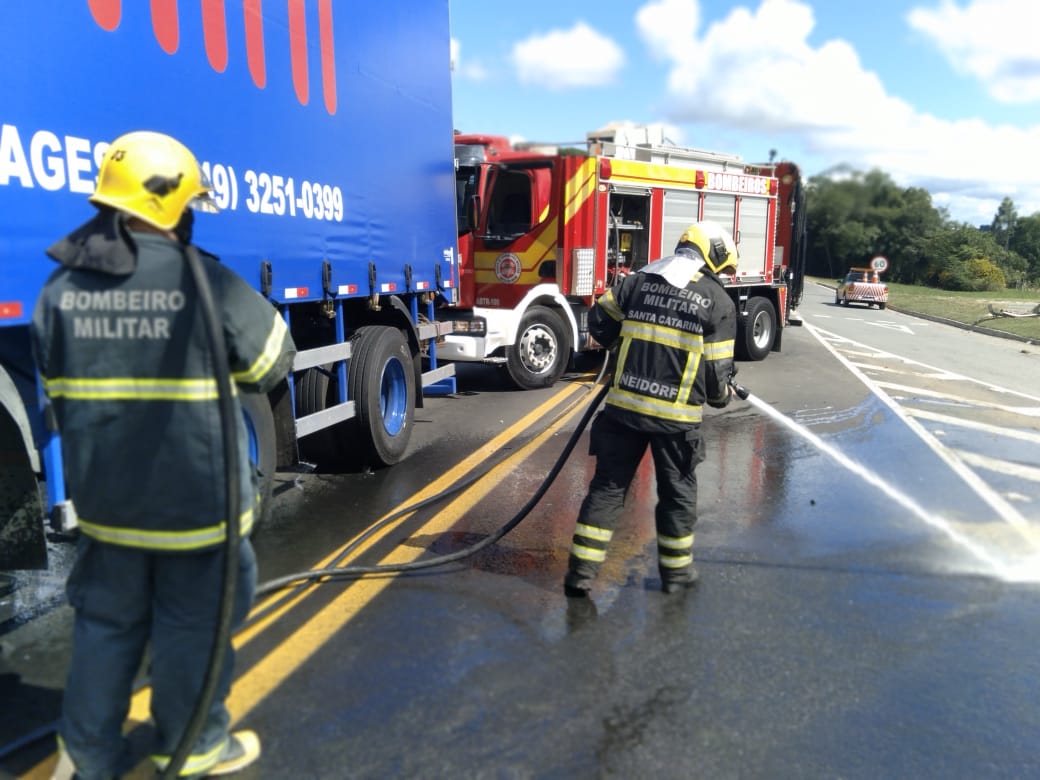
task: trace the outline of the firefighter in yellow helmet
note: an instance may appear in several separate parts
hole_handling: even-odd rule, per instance
[[[658,501],[655,512],[659,571],[664,593],[676,593],[696,583],[699,574],[693,564],[694,527],[697,517],[697,486],[694,468],[706,457],[700,429],[703,403],[720,408],[730,403],[736,323],[736,309],[717,274],[735,272],[738,255],[732,237],[720,225],[704,221],[690,226],[680,237],[674,254],[649,264],[605,293],[589,313],[589,331],[603,345],[617,349],[617,363],[603,411],[596,417],[590,432],[590,453],[596,457],[595,472],[577,518],[564,585],[566,596],[585,597],[605,557],[630,484],[648,446],[651,450],[656,474]]]
[[[59,266],[41,290],[32,324],[34,352],[64,451],[68,490],[79,517],[80,548],[66,588],[75,613],[74,639],[60,728],[61,760],[83,778],[120,776],[128,770],[122,728],[134,679],[148,645],[152,688],[151,710],[157,733],[152,756],[161,767],[168,763],[190,719],[206,673],[221,599],[226,521],[224,458],[214,364],[226,360],[238,389],[266,393],[285,378],[296,348],[278,311],[230,269],[191,245],[192,206],[213,210],[208,185],[193,154],[174,138],[155,132],[133,132],[114,140],[104,155],[92,201],[98,215],[47,250]],[[253,732],[228,733],[229,717],[225,704],[231,683],[233,655],[229,647],[218,691],[204,728],[181,772],[187,775],[233,772],[259,757],[259,740]],[[241,412],[238,437],[243,535],[233,621],[240,625],[251,604],[256,581],[256,560],[248,538],[257,491]],[[229,354],[211,355],[198,294],[184,257],[197,251],[214,298]]]
[[[162,230],[173,230],[186,214],[190,217],[189,207],[213,212],[217,211],[210,195],[210,185],[204,178],[201,168],[190,151],[174,138],[160,133],[139,131],[121,137],[109,147],[102,161],[96,189],[89,199],[92,203],[111,207]]]

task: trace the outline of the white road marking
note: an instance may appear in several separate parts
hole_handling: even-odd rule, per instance
[[[1040,483],[1040,468],[1017,463],[1001,459],[993,458],[976,453],[960,450],[955,450],[958,456],[967,463],[971,465],[1029,481]],[[1029,498],[1015,493],[1016,500],[1032,501]]]
[[[958,476],[1002,519],[1019,532],[1024,539],[1035,545],[1034,534],[1030,534],[1030,525],[1027,519],[1001,495],[992,488],[946,447],[906,410],[862,371],[854,365],[831,344],[816,327],[806,323],[806,327],[835,358],[844,365],[897,416]],[[997,387],[965,376],[967,381],[973,381],[988,387]],[[863,344],[844,339],[860,348],[870,348]],[[918,363],[893,355],[891,357],[913,363]],[[943,417],[943,421],[959,423],[961,422]],[[938,370],[930,365],[926,368]],[[914,416],[927,417],[919,413]]]
[[[951,426],[957,426],[990,434],[1024,441],[1035,444],[1040,444],[1040,434],[1032,433],[1011,428],[991,425],[954,416],[914,409],[906,409],[905,412],[912,417],[947,424]]]
[[[909,327],[905,325],[889,321],[867,321],[867,323],[874,326],[892,330],[895,330],[907,333],[911,335],[915,335],[913,330]]]
[[[1013,395],[1040,403],[1040,396],[1035,396],[1009,389],[915,360],[890,353],[827,331],[808,325],[807,329],[819,340],[825,343],[831,341],[850,345],[870,352],[849,352],[849,354],[870,355],[900,361],[905,364],[918,366],[946,377],[980,385],[994,391]]]
[[[970,406],[985,406],[985,408],[994,409],[1030,417],[1040,417],[1040,406],[1034,407],[1016,406],[986,402],[981,404],[977,399],[898,384],[885,382],[877,382],[878,386],[892,391],[903,392],[914,396],[941,399]]]

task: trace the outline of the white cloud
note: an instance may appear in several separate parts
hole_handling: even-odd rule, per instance
[[[451,69],[454,74],[476,81],[482,81],[486,79],[488,75],[486,68],[478,62],[465,62],[461,60],[461,43],[453,37],[450,41],[450,49]]]
[[[811,8],[794,0],[764,0],[755,13],[738,6],[721,22],[711,25],[700,38],[694,35],[674,43],[668,91],[680,99],[673,109],[678,119],[702,120],[714,118],[764,130],[837,129],[869,123],[881,104],[887,114],[908,110],[903,103],[887,96],[877,76],[864,70],[854,49],[845,41],[831,41],[814,50],[806,41],[815,24]],[[697,0],[661,0],[643,8],[637,18],[644,40],[651,41],[670,35],[674,40]],[[668,14],[659,13],[666,8],[680,17],[678,27]]]
[[[583,22],[578,22],[570,30],[554,30],[546,34],[533,36],[513,46],[512,57],[519,81],[551,89],[562,89],[606,85],[613,81],[624,62],[624,52],[613,40],[593,29]]]
[[[636,15],[637,26],[647,45],[656,57],[682,61],[693,53],[687,46],[688,42],[694,39],[700,24],[700,10],[697,3],[686,0],[661,0],[641,7]]]
[[[978,80],[995,100],[1008,103],[1025,103],[1040,99],[1040,50],[1037,46],[1036,33],[1040,18],[1040,9],[1035,0],[972,0],[964,8],[948,0],[944,0],[938,8],[914,7],[907,16],[908,24],[932,40],[957,72],[966,74]]]
[[[955,217],[976,221],[975,209],[988,211],[987,222],[1003,195],[1010,195],[1024,214],[1040,209],[1040,187],[1020,163],[1040,150],[1040,128],[996,127],[973,117],[951,122],[918,111],[907,102],[888,93],[877,74],[865,69],[852,45],[837,38],[815,46],[808,41],[816,23],[810,6],[799,0],[763,0],[755,11],[740,6],[703,31],[689,25],[700,16],[698,0],[655,0],[642,7],[636,17],[642,39],[665,53],[670,67],[668,82],[670,120],[678,122],[711,122],[748,131],[790,135],[821,157],[862,167],[878,167],[904,186],[924,186],[941,195]],[[976,4],[1006,2],[1011,0],[976,0]],[[672,38],[666,48],[659,43]]]

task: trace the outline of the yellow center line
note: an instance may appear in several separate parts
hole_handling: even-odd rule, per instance
[[[385,577],[376,579],[361,579],[356,582],[267,654],[236,681],[228,701],[232,719],[237,721],[248,714],[338,632],[396,578]],[[572,409],[536,437],[527,445],[493,468],[483,479],[469,487],[456,499],[417,530],[426,533],[447,531],[498,484],[500,479],[515,468],[517,462],[529,457],[529,450],[537,449],[585,408],[579,405]],[[400,545],[392,550],[380,561],[381,565],[405,564],[415,560],[428,551],[422,548]]]
[[[573,383],[567,386],[505,430],[409,499],[385,514],[377,523],[400,512],[407,507],[420,503],[443,492],[474,470],[483,465],[507,444],[542,418],[547,411],[589,385]],[[261,619],[240,632],[236,637],[236,648],[242,646],[283,615],[318,587],[318,583],[312,582]],[[373,534],[354,550],[351,559],[357,559],[366,551],[372,548],[402,522],[413,515],[409,513],[386,527]],[[353,542],[348,542],[314,565],[312,569],[327,569]],[[252,613],[261,612],[284,596],[273,595],[253,607]]]

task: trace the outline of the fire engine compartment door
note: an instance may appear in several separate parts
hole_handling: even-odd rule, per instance
[[[736,243],[739,256],[739,268],[742,277],[747,275],[768,277],[764,270],[767,229],[766,220],[768,212],[768,202],[764,199],[744,197],[739,199],[740,206],[738,222],[738,196],[722,193],[706,193],[704,197],[703,214],[705,220],[715,221],[731,233]]]
[[[735,240],[739,241],[736,226],[736,199],[734,195],[719,193],[706,193],[704,196],[703,219],[716,222],[732,234]]]
[[[619,266],[635,271],[646,265],[651,259],[649,242],[650,238],[651,193],[648,189],[616,187],[612,185],[609,192],[608,207],[608,227],[607,254],[609,268]]]
[[[666,256],[672,254],[680,237],[688,227],[699,220],[700,204],[700,194],[696,192],[674,191],[667,191],[664,196],[663,215],[662,245],[659,249],[660,256]]]
[[[772,279],[772,269],[765,269],[768,232],[768,213],[769,201],[763,198],[742,197],[740,201],[739,238],[738,248],[740,269],[747,272],[761,272],[764,278]]]

